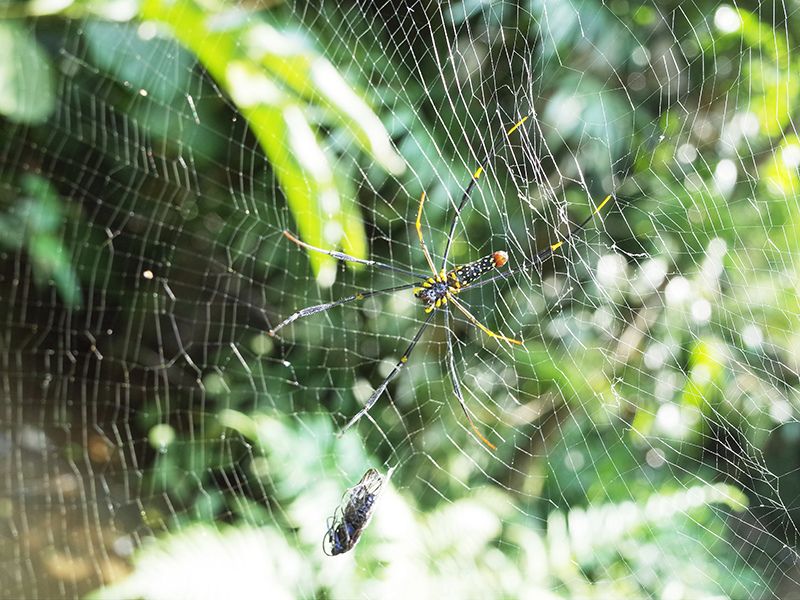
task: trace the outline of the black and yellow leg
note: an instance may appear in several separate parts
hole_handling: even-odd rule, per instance
[[[284,230],[284,235],[290,240],[296,244],[309,250],[324,254],[340,260],[362,264],[370,266],[376,266],[388,270],[401,273],[415,277],[419,279],[424,279],[427,277],[408,270],[376,261],[372,260],[362,259],[334,250],[327,250],[315,247],[300,240]]]
[[[454,297],[450,296],[449,301],[468,317],[472,322],[474,324],[492,338],[503,340],[511,344],[523,345],[521,341],[495,333],[490,330],[482,324],[458,301]]]
[[[413,288],[420,284],[415,283],[372,291],[366,291],[335,301],[305,308],[299,311],[287,318],[268,332],[271,337],[275,335],[277,331],[288,325],[299,318],[327,310],[336,306],[378,295],[387,294]]]
[[[476,184],[484,169],[482,165],[478,167],[469,183],[462,196],[452,223],[450,229],[443,257],[442,266],[442,270],[447,270],[447,261],[458,221],[461,213],[467,202]],[[523,124],[529,117],[525,117],[514,125],[506,134],[508,136]],[[487,156],[485,163],[489,161],[489,157]]]
[[[342,437],[346,431],[370,410],[386,389],[389,384],[405,365],[423,333],[432,320],[435,311],[429,315],[420,328],[414,338],[405,352],[394,368],[368,399],[363,408],[346,424],[337,437]]]
[[[493,450],[496,450],[496,446],[489,442],[481,432],[476,427],[470,415],[463,397],[460,384],[457,373],[455,368],[453,346],[451,337],[452,335],[450,324],[450,315],[446,312],[447,359],[448,367],[453,385],[455,394],[466,416],[469,423],[481,441]]]
[[[423,234],[421,228],[421,218],[425,196],[423,191],[419,205],[418,214],[416,220],[416,227],[423,252],[433,274],[436,275],[436,271],[430,254],[424,241]]]
[[[559,248],[570,241],[576,235],[583,230],[592,219],[613,198],[609,194],[599,205],[585,220],[571,231],[565,238],[541,251],[531,259],[525,261],[517,267],[472,284],[462,287],[460,291],[467,289],[481,286],[489,283],[493,281],[507,277],[534,266],[542,262],[548,258]]]

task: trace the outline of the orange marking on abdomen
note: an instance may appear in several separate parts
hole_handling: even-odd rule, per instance
[[[493,253],[493,257],[496,267],[500,267],[506,264],[508,260],[508,254],[503,251],[498,251]]]

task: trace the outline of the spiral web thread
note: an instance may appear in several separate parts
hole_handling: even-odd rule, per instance
[[[371,410],[340,438],[335,437],[399,360],[428,316],[410,289],[366,298],[300,318],[271,337],[269,331],[298,310],[363,292],[414,283],[414,278],[390,269],[328,260],[292,242],[310,219],[292,206],[286,179],[259,141],[241,96],[214,80],[212,67],[150,23],[31,18],[32,30],[53,61],[55,109],[45,127],[4,122],[0,167],[7,238],[2,257],[4,407],[0,440],[6,528],[1,541],[3,597],[77,597],[98,589],[119,597],[283,593],[293,596],[501,597],[549,590],[566,597],[783,597],[797,593],[798,401],[795,202],[800,147],[789,109],[794,91],[796,14],[789,5],[694,5],[663,13],[656,8],[544,0],[533,3],[237,5],[216,8],[246,28],[265,23],[339,72],[388,130],[394,167],[359,141],[338,110],[321,102],[305,114],[339,195],[320,200],[325,247],[354,255],[363,236],[362,258],[430,276],[414,224],[424,191],[421,229],[435,265],[439,265],[456,207],[476,168],[485,168],[455,226],[449,268],[504,250],[510,270],[561,240],[611,193],[612,199],[581,232],[542,263],[461,293],[457,298],[487,329],[524,342],[518,347],[489,337],[457,310],[438,311],[403,368]],[[332,560],[320,550],[327,517],[368,468],[397,469],[358,548]],[[498,449],[492,450],[475,435],[456,398],[448,366],[451,359],[475,427]],[[210,27],[200,45],[219,39]]]

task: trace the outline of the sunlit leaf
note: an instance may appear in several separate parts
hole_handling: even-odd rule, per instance
[[[352,193],[342,194],[335,181],[331,159],[321,146],[316,129],[309,120],[308,113],[313,104],[330,111],[338,127],[342,126],[388,171],[399,174],[405,165],[391,146],[388,135],[376,116],[328,62],[299,41],[254,18],[240,19],[233,15],[217,15],[204,12],[189,0],[167,3],[156,0],[149,0],[142,5],[142,16],[168,25],[179,41],[196,54],[204,66],[229,93],[256,135],[275,172],[297,226],[300,238],[311,245],[327,248],[342,247],[348,254],[366,256],[367,247],[363,224]],[[309,259],[322,284],[330,285],[335,277],[336,260],[312,251]]]
[[[14,21],[0,21],[0,55],[4,56],[0,64],[0,113],[13,121],[35,124],[44,122],[54,110],[55,101],[53,75],[49,57],[41,49],[30,32]]]

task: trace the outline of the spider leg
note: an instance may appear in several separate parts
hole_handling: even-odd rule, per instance
[[[445,271],[447,267],[447,260],[455,231],[460,215],[476,184],[478,179],[483,171],[483,166],[480,166],[474,174],[463,194],[455,214],[448,237],[443,257],[442,268]],[[506,134],[508,136],[523,124],[529,118],[526,116],[512,127]],[[487,156],[483,164],[488,162],[490,156]]]
[[[433,309],[423,324],[422,324],[414,338],[405,352],[394,368],[390,373],[372,394],[364,406],[344,427],[337,437],[341,438],[348,429],[367,413],[386,389],[391,380],[395,377],[406,363],[425,330],[430,323],[436,311]]]
[[[562,245],[570,240],[574,236],[581,231],[604,206],[610,200],[612,196],[608,195],[592,213],[579,225],[572,230],[567,237],[549,248],[549,252],[552,253]],[[541,260],[543,260],[549,255],[545,255]]]
[[[420,286],[419,282],[399,286],[372,291],[366,291],[335,301],[305,308],[293,314],[268,332],[272,338],[276,332],[299,318],[327,310],[336,306],[378,295],[387,294]]]
[[[605,199],[594,211],[591,215],[569,233],[565,238],[553,245],[542,250],[531,259],[525,261],[520,265],[514,268],[499,274],[461,288],[459,291],[481,286],[496,280],[504,278],[534,266],[542,262],[548,258],[561,246],[567,243],[576,235],[581,232],[592,219],[606,204],[613,197],[609,195]]]
[[[456,396],[466,416],[469,423],[479,438],[494,451],[497,447],[487,440],[480,432],[475,425],[469,413],[463,397],[454,362],[454,356],[452,340],[452,333],[450,327],[450,313],[446,309],[446,327],[447,349],[447,361],[454,389]]]
[[[473,175],[463,194],[453,219],[447,239],[445,250],[443,255],[442,270],[446,270],[448,257],[455,231],[460,215],[476,184],[478,179],[483,171],[483,167],[481,165]]]
[[[527,116],[521,120],[514,125],[506,134],[507,136],[511,134],[512,133],[524,123],[529,117]]]
[[[448,300],[462,312],[479,328],[491,337],[503,340],[507,342],[522,345],[521,341],[511,338],[493,332],[483,325],[458,301],[451,295]]]
[[[409,275],[418,279],[425,280],[427,277],[402,268],[371,260],[360,259],[335,250],[326,250],[312,246],[296,238],[284,230],[284,235],[293,242],[309,250],[328,255],[340,260],[362,264],[370,266],[376,266],[384,269]]]
[[[421,218],[424,200],[426,195],[423,191],[421,198],[416,221],[416,227],[423,252],[434,276],[437,275],[433,262],[424,240],[421,228]]]

